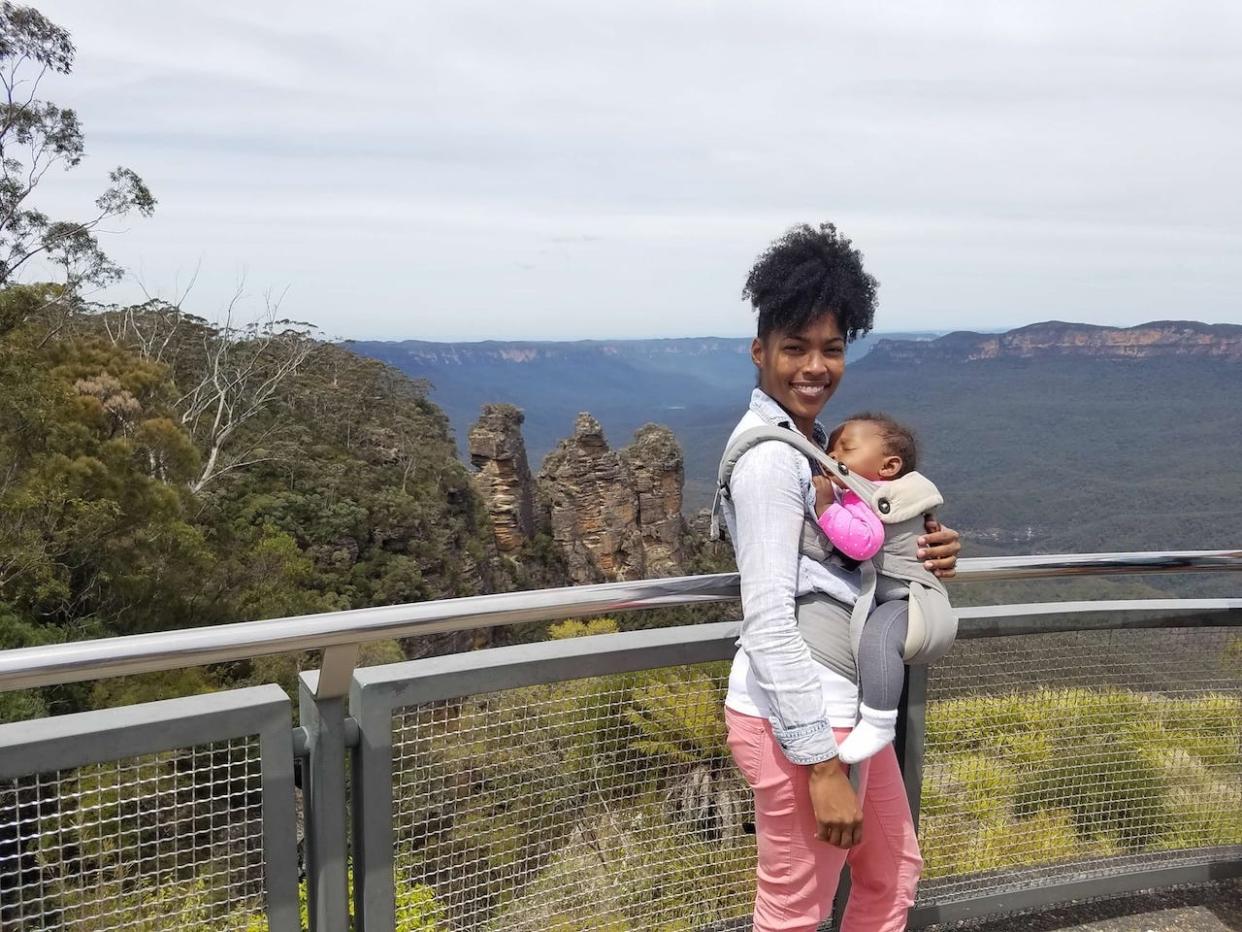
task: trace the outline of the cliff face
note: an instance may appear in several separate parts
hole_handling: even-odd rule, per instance
[[[502,555],[512,554],[533,538],[536,531],[534,483],[529,467],[521,430],[524,416],[519,408],[507,404],[484,405],[480,418],[469,432],[469,451],[471,463],[477,470],[473,478],[475,486],[487,506],[494,530],[497,548]]]
[[[1242,362],[1242,326],[1229,324],[1207,324],[1189,321],[1159,321],[1128,328],[1116,328],[1051,321],[1031,325],[1001,334],[984,334],[960,331],[929,341],[879,340],[870,353],[872,363],[960,362],[993,359],[1029,359],[1053,357],[1089,357],[1129,360],[1182,357],[1210,358]]]
[[[537,478],[531,479],[520,431],[521,412],[511,406],[487,406],[470,434],[471,461],[477,469],[476,484],[492,515],[498,549],[512,555],[541,531],[549,536],[573,583],[612,581],[684,574],[689,562],[689,532],[681,513],[685,460],[670,430],[650,423],[639,430],[630,445],[616,452],[609,447],[598,420],[584,412],[578,416],[573,434],[549,453]]]

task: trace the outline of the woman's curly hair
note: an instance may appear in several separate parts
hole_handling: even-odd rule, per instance
[[[792,227],[770,245],[752,267],[743,290],[743,297],[749,299],[758,312],[758,337],[764,339],[773,332],[797,333],[824,313],[833,312],[848,343],[872,330],[876,303],[877,280],[863,269],[863,256],[832,223],[823,223],[817,229],[805,223]]]

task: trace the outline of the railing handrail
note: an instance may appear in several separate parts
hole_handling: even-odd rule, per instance
[[[281,653],[322,649],[381,640],[662,607],[736,600],[740,595],[738,574],[715,574],[493,594],[89,640],[0,651],[0,692],[117,676],[185,668]],[[1041,555],[966,559],[959,562],[958,582],[1024,578],[1242,570],[1242,550]]]

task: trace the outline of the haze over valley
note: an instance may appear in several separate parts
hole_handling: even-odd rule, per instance
[[[882,409],[914,425],[921,439],[924,470],[940,484],[949,503],[944,515],[968,536],[972,552],[1031,552],[1226,547],[1242,515],[1242,421],[1242,326],[1163,321],[1126,329],[1046,321],[1004,333],[876,334],[851,347],[847,377],[830,404],[828,422],[861,409]],[[644,422],[667,424],[685,453],[685,511],[689,517],[709,503],[722,445],[745,405],[754,379],[746,339],[704,339],[562,343],[353,343],[352,347],[430,382],[430,397],[448,413],[463,457],[467,435],[484,402],[512,403],[526,415],[522,430],[532,468],[572,430],[577,412],[588,411],[598,420],[609,443],[619,449]]]

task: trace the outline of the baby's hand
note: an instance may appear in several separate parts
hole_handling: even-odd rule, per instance
[[[835,502],[835,484],[832,478],[821,475],[812,475],[812,481],[815,489],[816,497],[815,508],[817,516],[821,516],[828,507]]]

